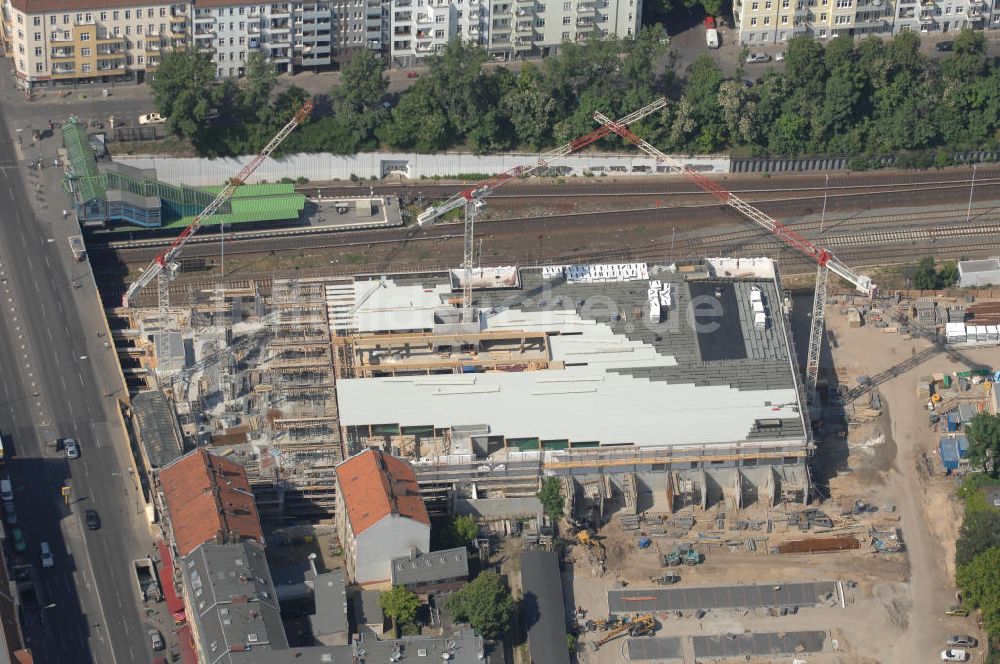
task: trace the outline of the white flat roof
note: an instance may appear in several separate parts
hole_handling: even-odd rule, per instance
[[[756,419],[797,418],[795,391],[791,389],[743,391],[726,386],[700,386],[645,380],[622,374],[591,369],[585,373],[576,371],[498,372],[462,375],[394,377],[338,381],[339,408],[342,426],[394,423],[406,426],[433,425],[439,427],[488,424],[491,433],[516,438],[567,439],[577,441],[599,441],[604,444],[631,443],[641,446],[729,443],[746,439]]]

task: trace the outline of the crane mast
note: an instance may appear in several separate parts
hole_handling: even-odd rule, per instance
[[[870,297],[874,296],[876,287],[870,278],[855,271],[835,257],[830,251],[817,246],[786,226],[724,188],[717,183],[685,166],[662,152],[624,126],[599,113],[594,113],[595,120],[637,146],[644,152],[693,180],[698,186],[721,202],[731,207],[790,246],[812,258],[818,265],[805,374],[805,392],[808,406],[817,405],[816,397],[823,332],[827,281],[830,271],[852,283],[858,291]]]
[[[238,187],[242,186],[265,159],[284,141],[286,137],[308,117],[313,107],[313,99],[308,99],[295,115],[237,175],[229,180],[217,195],[175,239],[168,248],[159,254],[136,280],[131,284],[122,298],[122,306],[126,308],[130,307],[138,293],[154,280],[159,280],[159,296],[161,313],[165,313],[168,304],[169,292],[169,280],[173,278],[178,268],[176,261],[186,243],[201,227],[203,223],[231,199]]]
[[[581,149],[612,133],[612,127],[603,126],[558,148],[538,156],[534,163],[520,165],[456,194],[440,205],[429,207],[417,217],[417,223],[421,227],[431,223],[450,211],[463,207],[465,211],[462,275],[463,284],[462,307],[464,320],[470,321],[472,314],[472,278],[474,259],[474,226],[476,213],[485,203],[484,198],[500,187],[515,179],[528,176],[548,166],[557,160]],[[618,120],[616,126],[624,127],[637,121],[666,106],[666,98],[660,98],[646,106]]]

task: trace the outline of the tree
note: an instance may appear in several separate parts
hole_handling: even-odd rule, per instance
[[[458,541],[465,545],[475,541],[478,535],[478,525],[474,516],[470,515],[455,516],[451,523],[451,526]]]
[[[915,288],[922,290],[936,290],[939,286],[938,276],[933,257],[928,256],[922,259],[918,264],[912,276],[912,282]]]
[[[277,83],[277,76],[274,65],[270,63],[262,52],[254,50],[248,57],[243,82],[243,102],[248,112],[252,114],[261,122],[269,122],[271,110],[270,99]]]
[[[949,261],[944,264],[939,272],[942,287],[947,288],[952,286],[959,281],[960,275],[959,276],[958,266],[956,261]]]
[[[986,413],[977,413],[966,426],[966,434],[969,441],[969,460],[973,467],[983,467],[985,471],[993,477],[1000,475],[1000,416]]]
[[[544,508],[545,513],[554,521],[560,519],[563,515],[565,501],[562,495],[561,482],[557,477],[550,477],[545,479],[540,490],[537,495]]]
[[[483,638],[498,639],[508,631],[515,608],[515,603],[507,587],[500,576],[494,572],[483,572],[471,582],[450,596],[446,602],[446,607],[455,621],[468,622]]]
[[[181,136],[192,137],[204,126],[210,110],[217,107],[223,89],[215,79],[216,68],[208,53],[189,50],[176,50],[164,54],[155,79],[151,85],[154,95],[154,103],[159,113],[168,119],[168,127],[170,131]]]
[[[985,632],[995,639],[1000,637],[1000,547],[992,547],[976,556],[970,563],[957,568],[956,575],[957,583],[964,593],[964,602],[981,610]]]
[[[1000,511],[991,509],[969,512],[967,509],[960,531],[959,537],[956,543],[956,565],[960,567],[971,563],[975,557],[993,547],[1000,547]]]
[[[391,590],[381,593],[379,597],[379,606],[392,621],[393,629],[398,631],[400,626],[414,622],[421,602],[416,595],[402,586],[393,586]]]
[[[509,117],[517,141],[530,146],[537,151],[543,148],[551,139],[553,120],[556,103],[546,88],[544,78],[536,66],[531,63],[525,63],[510,86],[503,92],[500,101],[500,107]]]

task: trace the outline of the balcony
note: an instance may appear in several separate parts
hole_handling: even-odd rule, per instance
[[[596,25],[592,18],[581,17],[577,19],[576,24],[578,30],[586,30],[593,29]]]
[[[418,14],[415,20],[417,24],[434,24],[434,19],[433,15],[427,14]]]
[[[268,26],[268,30],[273,33],[276,32],[289,32],[291,27],[289,21],[285,21],[279,22],[272,23]]]
[[[411,20],[413,15],[412,12],[407,11],[405,12],[396,12],[394,16],[394,21],[399,22],[407,22]]]
[[[498,32],[494,31],[492,35],[494,43],[501,42],[505,44],[509,44],[511,37],[510,32]]]
[[[98,46],[95,53],[99,56],[117,56],[124,57],[125,52],[124,48],[116,47],[108,47]],[[155,45],[156,51],[159,51],[159,42],[153,42]],[[151,47],[147,45],[146,50],[149,51]]]
[[[75,57],[73,48],[53,48],[51,51],[51,59],[58,59],[71,58]]]
[[[509,5],[501,5],[494,7],[492,14],[493,17],[507,16],[511,16],[511,10]]]
[[[161,50],[161,46],[160,42],[148,42],[147,40],[145,47],[145,53],[159,53]],[[99,50],[98,52],[99,56],[101,53]]]
[[[170,28],[172,33],[176,35],[178,34],[182,34],[186,32],[186,23],[173,23]]]
[[[248,33],[251,34],[259,34],[261,29],[259,23],[255,22],[250,22],[247,27]]]
[[[290,17],[290,11],[287,5],[271,5],[269,14],[272,18],[277,17]]]
[[[68,43],[73,41],[72,36],[66,38],[62,32],[54,32],[50,34],[50,42],[55,43],[62,42]]]
[[[215,24],[215,17],[209,14],[200,15],[195,13],[194,22],[196,25],[201,24]]]
[[[874,28],[881,29],[885,28],[886,24],[885,20],[881,18],[860,18],[854,22],[853,28],[862,29]]]
[[[410,26],[396,26],[393,31],[394,36],[410,36],[412,33]]]
[[[533,27],[531,23],[518,23],[515,28],[515,32],[520,34],[529,33],[533,32]]]
[[[594,16],[596,13],[596,6],[592,3],[582,3],[577,5],[576,10],[576,14],[579,16]]]
[[[515,12],[515,16],[520,17],[530,17],[534,16],[534,9],[517,9]]]
[[[534,8],[535,3],[534,0],[516,0],[516,5],[519,7]]]
[[[382,24],[381,17],[377,18],[370,18],[366,19],[365,24],[366,28],[381,28]]]
[[[170,19],[171,23],[186,23],[188,18],[187,14],[180,13],[171,15]]]
[[[468,30],[468,34],[472,36],[477,36],[480,34],[480,30],[478,26],[469,26]]]
[[[531,51],[534,47],[534,43],[531,41],[517,40],[514,45],[514,51]]]
[[[899,19],[912,19],[916,16],[914,8],[901,8],[899,15]]]
[[[194,34],[195,38],[198,39],[205,37],[211,38],[215,38],[217,34],[215,29],[195,29]]]
[[[423,42],[421,43],[417,43],[416,48],[416,52],[421,53],[428,53],[433,51],[433,44],[429,42]]]
[[[107,75],[112,73],[123,72],[125,69],[125,65],[124,58],[120,60],[108,61],[98,61],[96,69],[103,74]]]
[[[60,65],[53,65],[51,72],[52,72],[52,75],[60,76],[69,75],[73,75],[76,73],[75,64],[71,63],[70,64]]]

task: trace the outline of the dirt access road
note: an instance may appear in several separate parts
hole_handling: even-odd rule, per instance
[[[889,414],[885,445],[895,449],[895,456],[886,470],[868,478],[845,476],[830,481],[834,492],[851,484],[854,491],[870,489],[874,500],[888,500],[896,505],[909,557],[909,572],[906,590],[905,616],[897,621],[895,633],[884,635],[892,644],[890,661],[905,663],[937,658],[947,636],[954,633],[978,634],[974,619],[948,618],[943,613],[955,600],[954,571],[954,544],[961,518],[961,505],[954,496],[955,482],[943,476],[936,452],[937,435],[930,428],[924,402],[916,397],[916,384],[920,376],[938,372],[960,371],[969,368],[941,353],[883,383],[879,388]],[[828,315],[827,324],[841,342],[833,352],[838,379],[844,384],[854,385],[858,374],[874,375],[906,360],[930,345],[926,340],[906,340],[896,334],[885,334],[873,327],[848,328],[844,316]],[[996,349],[965,349],[961,353],[971,363],[996,364],[999,358]],[[921,460],[926,453],[935,472],[933,476],[928,474]],[[852,450],[852,467],[859,450]]]

